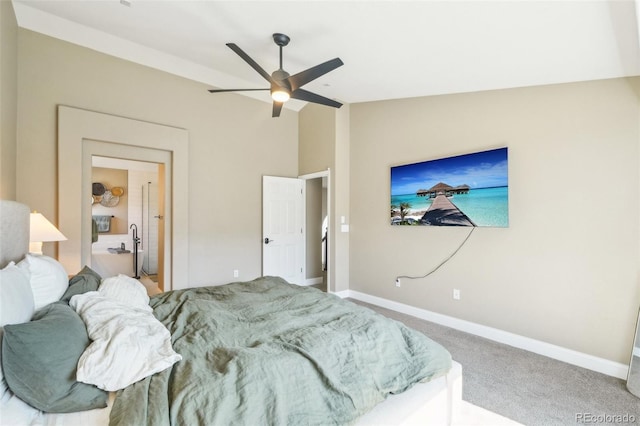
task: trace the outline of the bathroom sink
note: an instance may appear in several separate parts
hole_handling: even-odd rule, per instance
[[[122,254],[131,253],[131,251],[129,250],[118,248],[110,248],[106,249],[111,253],[116,254]]]

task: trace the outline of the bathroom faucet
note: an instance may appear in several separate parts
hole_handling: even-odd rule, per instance
[[[137,230],[138,232],[137,225],[135,224],[131,224],[130,229],[133,229],[133,239],[134,245],[135,245],[139,244],[140,240],[138,237]]]
[[[133,247],[134,257],[133,255],[134,278],[139,279],[140,277],[138,273],[138,246],[140,242],[140,238],[138,236],[138,232],[137,225],[135,224],[131,224],[129,229],[133,229]]]

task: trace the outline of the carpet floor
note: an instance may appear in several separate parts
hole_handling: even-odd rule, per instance
[[[454,359],[463,366],[463,400],[525,425],[540,426],[591,424],[640,424],[640,399],[627,391],[625,381],[599,373],[453,329],[380,307],[349,299],[353,302],[366,306],[383,315],[394,319],[422,332],[448,349]]]

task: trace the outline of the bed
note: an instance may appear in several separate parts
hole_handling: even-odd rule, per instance
[[[20,203],[0,200],[0,289],[3,297],[2,386],[0,424],[50,425],[231,424],[355,424],[359,425],[454,424],[461,402],[462,370],[443,347],[416,331],[372,311],[316,289],[290,284],[277,277],[262,277],[252,281],[166,292],[149,298],[130,277],[99,277],[87,267],[73,276],[57,294],[43,299],[35,286],[42,272],[37,262],[49,262],[52,273],[56,260],[27,255],[29,209]],[[9,287],[24,264],[32,265],[26,281],[33,290],[33,306],[29,312],[16,311],[21,296]],[[61,345],[66,352],[75,346],[74,354],[59,357],[66,367],[45,367]],[[35,324],[44,327],[43,336],[32,337],[34,345],[48,343],[47,349],[27,347]],[[54,375],[66,379],[65,393],[51,397],[58,390]],[[71,339],[74,332],[87,337]],[[29,383],[29,376],[43,384]]]

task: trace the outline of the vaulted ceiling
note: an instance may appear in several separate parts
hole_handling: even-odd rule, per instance
[[[270,73],[278,67],[278,49],[271,37],[276,31],[291,36],[291,42],[284,50],[284,68],[292,74],[338,56],[346,64],[304,87],[329,98],[349,103],[519,87],[640,75],[640,55],[638,31],[638,5],[634,0],[472,1],[302,1],[70,0],[13,0],[19,26],[109,54],[205,83],[213,88],[268,88],[267,82],[224,44],[234,42]],[[248,95],[268,101],[268,93],[256,92]],[[292,100],[287,106],[298,110],[304,103]]]

